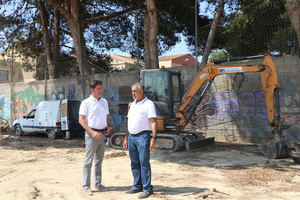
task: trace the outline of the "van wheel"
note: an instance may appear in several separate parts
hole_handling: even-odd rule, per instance
[[[47,134],[48,138],[53,139],[57,138],[56,137],[56,133],[54,129],[49,129],[51,130],[47,130]]]
[[[15,124],[14,131],[14,135],[17,136],[21,136],[22,134],[23,133],[21,128],[19,124],[17,124],[16,126]]]

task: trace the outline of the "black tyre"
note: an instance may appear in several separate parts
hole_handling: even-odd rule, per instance
[[[49,129],[51,130],[47,130],[47,134],[48,138],[53,139],[57,138],[56,137],[56,133],[54,129]]]
[[[14,135],[16,136],[20,136],[24,133],[23,132],[20,125],[18,124],[14,126]]]

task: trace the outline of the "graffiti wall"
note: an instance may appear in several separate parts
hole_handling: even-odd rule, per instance
[[[61,100],[66,98],[70,100],[74,100],[78,99],[76,97],[76,89],[75,85],[72,84],[68,86],[67,95],[65,95],[65,88],[62,86],[53,86],[51,89],[51,100]]]
[[[75,85],[69,85],[68,90],[67,98],[70,100],[76,100],[76,93],[75,95],[76,91]]]
[[[9,98],[4,94],[0,94],[0,118],[5,119],[9,121],[11,116],[11,102]]]
[[[108,101],[110,108],[110,120],[111,124],[114,128],[114,130],[119,131],[125,131],[126,127],[127,114],[127,110],[128,104],[131,100],[131,91],[130,86],[123,86],[121,87],[114,87],[106,89],[103,93],[103,97],[108,100]]]
[[[205,102],[201,105],[198,106],[194,114],[191,119],[191,125],[195,126],[199,128],[203,128],[203,126],[208,126],[207,121],[213,122],[216,126],[219,122],[223,123],[227,121],[228,122],[235,119],[251,119],[253,124],[257,122],[263,121],[267,123],[268,115],[264,97],[264,94],[261,90],[256,92],[240,92],[236,93],[232,92],[228,92],[219,94],[210,94],[205,96]],[[282,107],[282,98],[279,94],[280,102],[280,107]]]
[[[28,112],[38,105],[38,103],[44,100],[44,95],[36,91],[31,87],[29,87],[24,90],[20,91],[14,93],[13,97],[14,105],[15,118],[20,118],[27,114]]]
[[[58,86],[53,86],[51,89],[51,100],[60,100],[65,98],[65,92],[64,87]]]

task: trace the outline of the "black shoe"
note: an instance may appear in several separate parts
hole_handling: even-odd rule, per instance
[[[150,195],[154,193],[152,192],[144,192],[141,194],[136,198],[141,199],[146,198],[150,196]]]
[[[142,189],[138,189],[133,187],[131,189],[126,191],[125,193],[128,194],[132,194],[137,193],[142,191]]]

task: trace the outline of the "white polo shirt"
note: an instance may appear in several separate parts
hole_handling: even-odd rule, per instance
[[[99,101],[91,95],[90,96],[90,97],[82,101],[79,111],[79,115],[83,115],[86,117],[85,121],[86,121],[89,127],[96,129],[103,129],[107,127],[107,116],[109,113],[108,104],[106,100],[102,98],[101,97]]]
[[[156,118],[156,112],[154,103],[146,97],[143,100],[137,103],[134,101],[131,105],[127,115],[128,119],[128,130],[130,134],[137,134],[143,131],[150,130],[151,132],[151,126],[149,120],[151,118]]]

